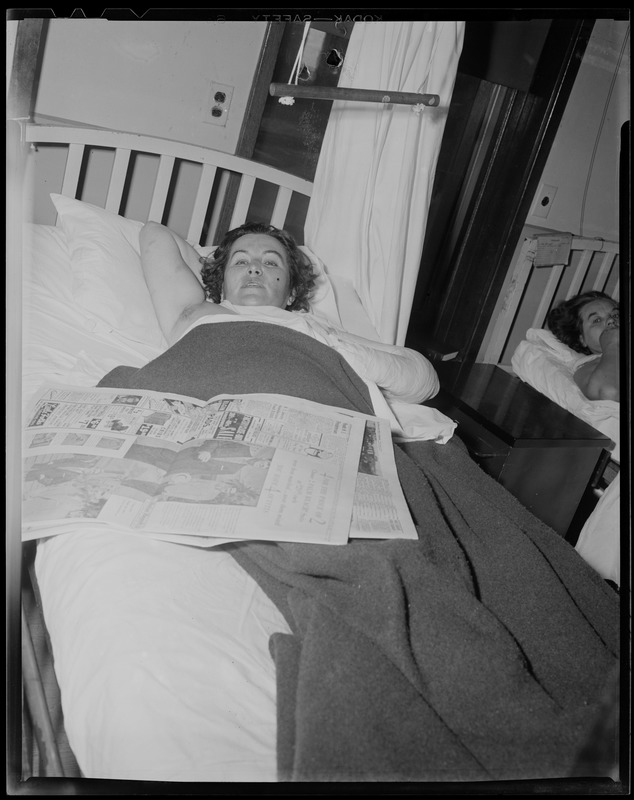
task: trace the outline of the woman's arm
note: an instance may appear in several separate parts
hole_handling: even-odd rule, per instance
[[[190,245],[166,227],[156,222],[147,222],[141,230],[139,236],[141,263],[144,275],[161,329],[169,342],[175,324],[183,313],[192,307],[200,304],[205,301],[205,292],[195,273],[198,262],[198,254]]]
[[[574,379],[585,396],[591,400],[609,400],[620,401],[619,356],[620,328],[607,328],[600,337],[602,352],[600,358],[586,363],[574,372]]]
[[[439,380],[436,372],[430,361],[420,353],[405,347],[380,343],[337,329],[335,335],[337,342],[332,344],[356,370],[361,376],[371,380],[381,388],[388,399],[409,403],[420,403],[433,397],[439,392]]]

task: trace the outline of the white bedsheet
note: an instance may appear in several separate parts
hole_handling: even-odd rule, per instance
[[[53,648],[68,738],[84,775],[95,778],[182,781],[276,781],[276,742],[275,673],[267,642],[273,632],[288,629],[281,615],[252,579],[226,553],[161,542],[95,528],[51,538],[37,546],[36,571]]]
[[[272,781],[276,779],[275,670],[268,646],[270,633],[289,630],[283,618],[253,580],[226,553],[154,541],[100,527],[71,523],[68,533],[39,541],[35,568],[52,645],[68,739],[84,776],[96,778],[182,781]],[[23,398],[26,407],[40,384],[48,380],[91,386],[117,364],[142,365],[160,352],[149,346],[125,340],[78,310],[72,299],[73,284],[64,237],[59,228],[28,225],[25,246]]]
[[[595,508],[584,525],[575,546],[578,553],[604,578],[611,581],[620,587],[620,562],[621,552],[620,529],[620,472],[615,477],[601,496]]]

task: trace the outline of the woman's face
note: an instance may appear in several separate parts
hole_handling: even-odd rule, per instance
[[[619,327],[619,307],[615,302],[605,299],[597,299],[586,304],[580,309],[579,314],[582,329],[580,339],[582,344],[588,347],[592,353],[602,353],[602,348],[599,340],[605,329],[611,327]]]
[[[291,300],[290,283],[290,272],[286,248],[275,238],[266,234],[246,234],[235,241],[231,248],[224,274],[223,298],[236,305],[269,306],[285,308]]]

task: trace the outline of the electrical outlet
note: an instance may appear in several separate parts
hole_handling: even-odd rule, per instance
[[[229,110],[231,104],[234,87],[214,82],[211,85],[208,99],[202,115],[203,122],[221,126],[225,126],[227,121]]]
[[[530,213],[530,215],[534,217],[547,218],[555,198],[557,192],[557,188],[546,184],[541,184],[535,197]]]

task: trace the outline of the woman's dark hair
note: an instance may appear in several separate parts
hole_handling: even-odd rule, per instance
[[[288,257],[290,284],[293,299],[285,309],[291,311],[308,311],[310,298],[314,289],[316,277],[308,260],[299,248],[292,236],[285,231],[264,223],[247,223],[228,232],[211,257],[200,259],[202,264],[201,275],[207,297],[217,303],[221,301],[225,269],[232,246],[237,239],[248,234],[266,234],[276,239],[285,249]]]
[[[603,299],[615,303],[613,299],[604,292],[596,291],[588,291],[561,302],[550,311],[547,318],[547,324],[549,329],[561,342],[577,352],[588,355],[592,354],[591,350],[580,342],[583,330],[580,310],[590,302]]]

